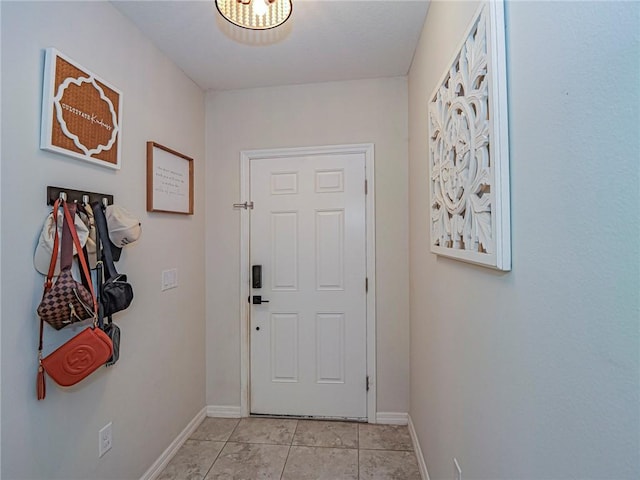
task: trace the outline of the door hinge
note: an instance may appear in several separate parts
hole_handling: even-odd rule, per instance
[[[364,192],[366,196],[368,193],[368,182],[369,181],[365,180],[364,187]]]
[[[366,377],[366,391],[368,392],[370,388],[370,382],[368,374]]]
[[[366,277],[365,280],[365,292],[368,293],[368,277]]]

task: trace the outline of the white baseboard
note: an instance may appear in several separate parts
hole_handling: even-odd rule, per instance
[[[413,444],[422,480],[430,480],[423,454],[419,442],[412,420],[410,415],[408,415],[408,425],[409,431]]]
[[[376,412],[376,423],[380,424],[397,425],[408,425],[408,414],[400,412]]]
[[[185,442],[198,427],[207,415],[207,408],[205,407],[196,415],[153,464],[143,475],[140,480],[153,480],[158,477],[166,466]]]
[[[231,406],[225,405],[221,406],[215,405],[210,405],[206,407],[206,415],[209,417],[234,418],[241,418],[241,406]]]

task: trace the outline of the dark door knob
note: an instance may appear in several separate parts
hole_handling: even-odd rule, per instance
[[[252,304],[259,305],[263,303],[269,303],[269,301],[267,300],[263,300],[261,295],[254,295],[252,298]]]

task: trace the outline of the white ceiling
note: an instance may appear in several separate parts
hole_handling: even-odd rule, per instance
[[[203,89],[224,90],[406,75],[409,69],[428,9],[429,0],[293,0],[293,16],[282,26],[272,30],[256,32],[235,27],[221,18],[212,0],[186,1],[111,1],[126,16],[192,79]]]

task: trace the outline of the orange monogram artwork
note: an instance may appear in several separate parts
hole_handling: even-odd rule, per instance
[[[47,49],[46,55],[41,142],[41,148],[71,156],[112,168],[120,168],[120,146],[121,142],[120,115],[122,108],[122,94],[117,89],[63,55],[54,49]]]

